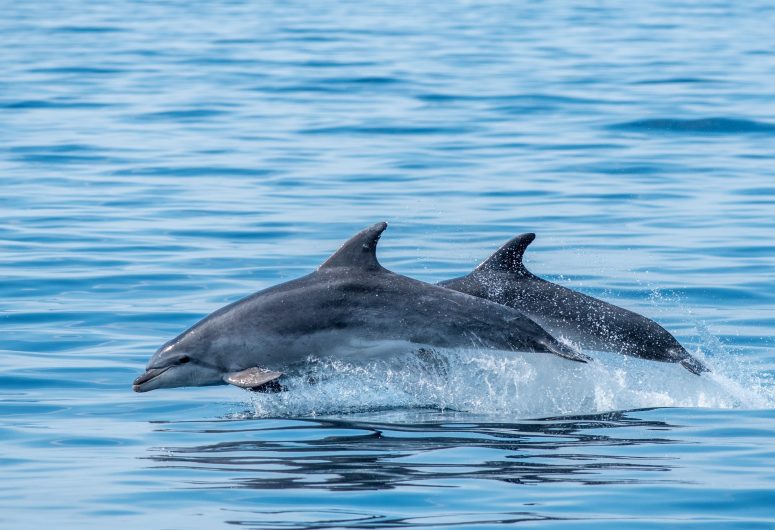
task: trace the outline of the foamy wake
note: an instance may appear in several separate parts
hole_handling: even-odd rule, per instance
[[[609,411],[656,407],[769,408],[775,404],[773,385],[740,362],[727,361],[725,367],[703,358],[714,372],[697,377],[677,365],[640,360],[615,354],[595,353],[596,360],[588,364],[575,363],[547,354],[514,353],[472,350],[410,353],[398,362],[374,362],[361,366],[341,362],[310,359],[303,373],[284,378],[285,392],[253,395],[251,399],[257,416],[310,416],[362,412],[375,410],[428,408],[521,418],[600,413]]]

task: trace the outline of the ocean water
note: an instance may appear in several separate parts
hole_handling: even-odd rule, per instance
[[[775,101],[771,3],[662,0],[648,3],[480,2],[90,2],[4,2],[0,26],[0,523],[1,529],[430,528],[775,528]],[[285,393],[253,395],[233,387],[185,388],[134,394],[130,385],[155,349],[208,313],[254,291],[309,273],[355,231],[382,219],[391,223],[378,249],[382,263],[394,271],[433,282],[465,273],[511,236],[529,230],[538,234],[525,259],[536,274],[655,318],[714,370],[699,378],[675,366],[599,353],[587,367],[552,358],[469,351],[446,354],[441,371],[408,357],[405,369],[314,362],[319,384],[291,378]]]

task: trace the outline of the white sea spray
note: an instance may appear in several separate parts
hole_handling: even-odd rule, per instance
[[[766,408],[774,406],[773,386],[754,371],[728,357],[724,362],[707,361],[714,372],[697,377],[678,365],[649,361],[608,353],[595,353],[595,360],[587,364],[575,363],[546,354],[468,350],[411,353],[393,362],[376,361],[358,365],[337,361],[310,359],[304,372],[287,377],[284,382],[286,391],[272,394],[256,394],[251,397],[256,416],[310,416],[398,409],[432,409],[521,418],[581,414],[658,407]]]

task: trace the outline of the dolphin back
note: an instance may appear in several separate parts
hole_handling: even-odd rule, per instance
[[[280,372],[292,361],[300,361],[309,356],[356,355],[359,349],[371,352],[382,351],[381,344],[411,344],[420,347],[456,348],[479,347],[498,350],[549,353],[578,362],[587,362],[589,358],[557,340],[538,324],[518,310],[488,300],[413,279],[390,271],[381,266],[376,256],[377,244],[387,224],[377,223],[350,238],[312,274],[257,293],[229,307],[227,314],[216,312],[213,316],[227,321],[229,326],[239,331],[229,349],[232,353],[245,350],[244,357],[252,357],[251,350],[259,343],[267,351],[261,354],[262,363],[255,362],[246,364]]]

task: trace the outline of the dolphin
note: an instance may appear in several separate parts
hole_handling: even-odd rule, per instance
[[[696,375],[709,370],[702,362],[692,357],[670,333],[654,321],[633,312],[542,279],[529,272],[523,263],[523,256],[528,245],[536,238],[534,233],[524,233],[510,240],[468,275],[440,282],[441,286],[503,304],[518,309],[555,336],[567,338],[577,344],[580,348],[599,351],[610,351],[641,358],[663,362],[678,363]]]
[[[133,388],[137,393],[162,388],[227,384],[254,390],[265,390],[285,373],[301,366],[310,357],[343,359],[349,361],[387,358],[417,350],[440,348],[474,347],[497,350],[550,353],[576,362],[587,362],[588,357],[561,343],[520,311],[494,302],[399,275],[382,267],[376,257],[377,242],[388,224],[383,222],[359,232],[311,274],[258,292],[216,311],[161,347],[151,358],[144,373],[134,381]]]

